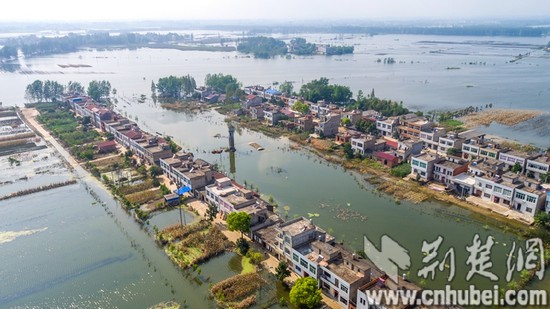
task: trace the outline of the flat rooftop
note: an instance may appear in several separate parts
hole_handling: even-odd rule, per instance
[[[437,159],[436,156],[432,155],[428,153],[423,153],[417,156],[414,156],[414,158],[416,158],[420,160],[427,161],[432,161]]]

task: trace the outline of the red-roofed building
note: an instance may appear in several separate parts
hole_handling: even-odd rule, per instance
[[[130,130],[124,134],[129,138],[133,140],[137,140],[142,138],[143,134],[139,131],[133,130]]]
[[[251,94],[246,97],[246,101],[242,103],[242,108],[247,109],[253,106],[257,106],[261,104],[262,103],[262,99],[260,96],[256,96],[256,95]]]
[[[102,142],[97,145],[99,154],[100,153],[105,153],[112,152],[117,150],[117,143],[114,141],[104,141],[106,142]]]
[[[375,155],[376,160],[388,167],[392,168],[394,166],[398,164],[399,164],[399,159],[398,157],[386,152],[376,152]]]

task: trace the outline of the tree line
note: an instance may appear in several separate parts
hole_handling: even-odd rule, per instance
[[[36,80],[27,86],[25,92],[25,97],[28,101],[45,102],[61,101],[64,95],[88,95],[96,101],[99,102],[103,99],[108,97],[111,91],[111,86],[109,82],[104,80],[100,81],[93,80],[89,83],[87,91],[86,91],[81,83],[72,81],[69,81],[67,85],[60,84],[56,81],[48,80],[44,81]]]
[[[172,76],[159,78],[156,84],[152,81],[151,88],[154,96],[158,95],[159,98],[168,99],[179,99],[192,97],[197,86],[195,79],[189,75],[179,77],[170,75]],[[206,76],[204,82],[205,86],[220,94],[226,94],[227,98],[238,97],[245,93],[241,90],[242,85],[235,77],[229,74],[224,74],[220,73],[214,74],[208,74]]]
[[[237,51],[248,54],[252,54],[257,58],[272,58],[278,55],[285,55],[289,53],[297,55],[313,55],[317,53],[317,45],[313,43],[309,43],[303,38],[293,38],[288,45],[284,41],[268,37],[259,36],[257,37],[252,37],[244,39],[237,45]],[[339,55],[353,53],[355,47],[351,46],[326,46],[326,55]]]
[[[62,37],[41,37],[33,35],[7,39],[3,43],[4,46],[0,50],[0,58],[5,59],[15,58],[19,49],[28,57],[50,54],[74,52],[83,47],[127,46],[125,47],[139,46],[151,43],[163,43],[182,42],[191,40],[192,36],[173,33],[164,34],[150,33],[143,34],[133,33],[122,33],[118,35],[112,35],[107,32],[100,32],[84,35],[72,33]]]

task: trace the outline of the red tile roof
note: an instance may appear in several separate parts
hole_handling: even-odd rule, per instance
[[[105,148],[116,147],[116,145],[117,145],[115,141],[104,141],[106,142],[102,142],[97,145],[99,149]]]
[[[389,160],[392,161],[398,158],[393,155],[385,152],[377,152],[376,151],[375,156],[381,159]]]
[[[132,130],[131,130],[127,132],[126,133],[125,135],[131,139],[134,140],[138,139],[142,137],[142,133],[138,131]]]

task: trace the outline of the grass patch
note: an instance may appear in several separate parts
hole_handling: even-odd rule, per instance
[[[160,198],[163,197],[162,192],[160,189],[152,189],[154,190],[150,190],[138,192],[126,195],[125,196],[125,197],[129,202],[133,204],[140,205]]]
[[[242,268],[241,274],[246,274],[255,272],[255,265],[252,264],[250,258],[245,256],[241,258],[241,262]]]
[[[465,124],[461,121],[454,119],[449,119],[451,120],[447,120],[439,122],[439,125],[445,128],[447,132],[448,131],[463,131],[464,129],[463,124]]]
[[[224,252],[233,245],[217,227],[211,226],[209,222],[203,220],[188,226],[181,227],[171,226],[157,234],[157,238],[161,243],[166,244],[165,251],[172,261],[181,268],[185,268],[202,263]],[[176,242],[178,240],[182,241]]]
[[[410,174],[411,172],[411,165],[408,163],[403,163],[391,168],[390,174],[397,177],[403,178]]]
[[[122,195],[127,195],[147,190],[153,188],[153,181],[150,179],[148,179],[143,182],[139,184],[136,185],[122,186],[118,188],[118,193]]]
[[[216,298],[218,302],[225,303],[232,308],[245,308],[251,306],[255,301],[255,293],[265,282],[258,273],[250,273],[248,274],[241,274],[231,277],[212,286],[211,291]]]

